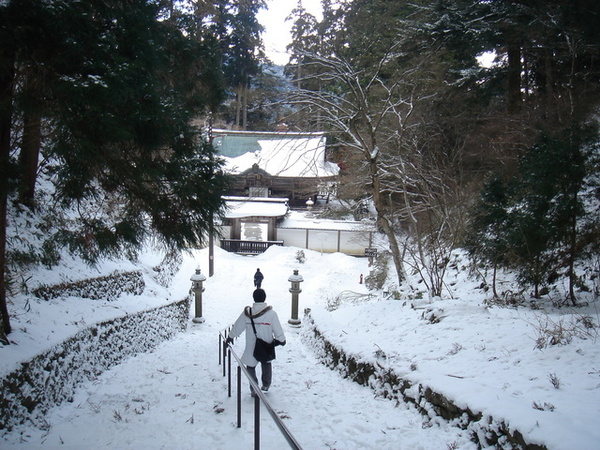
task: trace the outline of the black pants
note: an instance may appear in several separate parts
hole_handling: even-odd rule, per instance
[[[271,362],[261,362],[261,375],[262,387],[269,388],[271,384],[272,378],[272,366]],[[256,367],[246,366],[247,369],[250,375],[258,385],[258,381],[256,373]],[[253,391],[252,386],[249,390]]]

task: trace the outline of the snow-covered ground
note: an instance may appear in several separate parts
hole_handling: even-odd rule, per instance
[[[253,273],[260,267],[268,300],[278,313],[287,335],[288,345],[278,348],[273,384],[267,397],[304,449],[406,449],[475,448],[468,433],[440,419],[423,417],[411,406],[376,397],[371,389],[352,383],[320,364],[303,334],[304,330],[287,325],[291,310],[288,278],[296,268],[304,278],[299,309],[309,308],[318,327],[331,342],[360,358],[389,367],[402,377],[431,387],[457,404],[491,416],[520,431],[528,442],[542,444],[552,449],[600,449],[600,352],[594,328],[587,336],[574,332],[569,344],[536,348],[541,331],[560,324],[565,331],[573,330],[577,319],[586,316],[598,322],[597,304],[575,310],[536,310],[485,306],[485,294],[474,287],[481,282],[467,279],[466,269],[451,274],[447,284],[453,286],[452,298],[405,301],[383,299],[379,292],[369,299],[359,276],[369,274],[368,259],[306,251],[306,262],[298,263],[296,248],[272,247],[263,255],[243,257],[215,250],[215,274],[205,282],[203,324],[190,323],[187,331],[149,353],[130,359],[81,387],[73,400],[49,412],[46,431],[23,427],[2,435],[1,448],[182,448],[250,448],[253,444],[252,413],[253,401],[244,382],[242,429],[236,427],[235,397],[227,398],[226,380],[218,363],[218,332],[231,324],[251,300]],[[208,253],[206,248],[185,256],[183,265],[168,289],[152,282],[152,268],[161,258],[150,252],[139,261],[146,275],[147,287],[142,296],[125,296],[110,303],[68,297],[47,301],[17,297],[11,307],[15,332],[10,335],[13,345],[0,348],[0,375],[11,371],[16,365],[94,322],[185,297],[190,286],[189,279],[198,265],[208,273]],[[108,263],[92,275],[86,267],[72,266],[67,272],[43,271],[33,274],[37,282],[49,283],[108,273],[120,266]],[[280,449],[288,446],[263,409],[262,449]],[[234,348],[241,353],[243,343],[238,340]]]

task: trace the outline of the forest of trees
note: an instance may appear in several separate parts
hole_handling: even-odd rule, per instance
[[[371,202],[377,213],[377,224],[388,239],[399,284],[408,270],[419,271],[431,295],[440,295],[452,251],[464,247],[481,268],[510,270],[538,297],[558,279],[569,279],[568,301],[577,305],[576,290],[590,288],[576,270],[578,263],[600,255],[600,176],[597,111],[600,101],[600,6],[594,0],[413,0],[322,0],[323,16],[318,20],[298,2],[290,16],[293,40],[284,79],[265,57],[257,13],[266,6],[263,0],[87,0],[9,0],[0,3],[0,313],[3,335],[11,332],[7,296],[16,287],[18,269],[29,264],[56,264],[64,246],[92,263],[105,255],[132,255],[150,235],[174,250],[202,244],[222,206],[221,195],[227,184],[220,162],[198,122],[244,130],[274,130],[281,121],[294,130],[328,132],[332,160],[342,167],[339,198],[358,212]],[[38,242],[25,243],[7,233],[10,221],[31,223],[41,236]],[[41,178],[52,184],[52,189],[38,190]],[[491,64],[481,63],[485,56],[494,58]],[[42,209],[44,220],[33,219]]]
[[[592,258],[597,278],[600,228],[599,140],[597,127],[600,90],[600,31],[595,23],[600,16],[600,5],[592,1],[466,0],[410,1],[374,0],[324,1],[321,22],[299,5],[294,11],[292,56],[286,70],[296,87],[289,100],[297,106],[295,116],[286,120],[299,127],[329,130],[344,168],[340,197],[354,200],[358,207],[362,198],[373,202],[381,230],[387,235],[400,284],[408,269],[420,271],[431,295],[441,295],[444,272],[452,251],[459,247],[467,248],[475,261],[489,270],[505,269],[515,272],[522,287],[532,287],[533,297],[538,297],[558,279],[569,279],[568,301],[577,305],[576,289],[589,289],[589,284],[576,274],[576,263]],[[493,64],[483,65],[482,56],[494,56]]]
[[[34,0],[14,0],[0,3],[0,188],[0,312],[3,335],[11,332],[6,296],[17,287],[19,268],[29,264],[57,265],[61,249],[65,247],[92,263],[105,256],[132,255],[151,236],[172,250],[200,245],[222,208],[221,194],[227,182],[219,169],[221,163],[193,123],[197,118],[217,110],[226,98],[225,56],[217,32],[218,6],[198,2],[188,11],[176,7],[176,2],[137,0],[42,1]],[[27,223],[41,237],[34,243],[7,234],[7,224]],[[51,183],[54,188],[37,191],[41,179]]]

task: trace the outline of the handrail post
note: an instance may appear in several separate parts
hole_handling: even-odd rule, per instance
[[[241,429],[241,393],[242,383],[241,372],[241,368],[238,364],[237,371],[237,419],[238,423],[237,427]]]
[[[257,394],[254,399],[255,400],[254,409],[255,428],[254,441],[254,450],[260,450],[260,400]]]
[[[222,358],[223,356],[223,377],[225,377],[226,373],[226,366],[225,362],[227,350],[228,345],[225,344],[223,347]]]
[[[231,348],[228,353],[228,396],[230,399],[231,395],[231,381],[232,383],[231,376]]]

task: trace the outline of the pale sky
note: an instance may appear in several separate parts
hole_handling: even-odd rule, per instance
[[[278,65],[283,65],[287,64],[289,57],[286,52],[286,47],[291,41],[290,31],[292,25],[291,21],[284,20],[298,4],[298,0],[267,0],[267,9],[259,11],[258,18],[259,22],[265,27],[265,31],[262,36],[265,47],[265,51],[269,59]],[[317,18],[317,20],[321,20],[321,5],[320,0],[302,0],[302,6]]]

